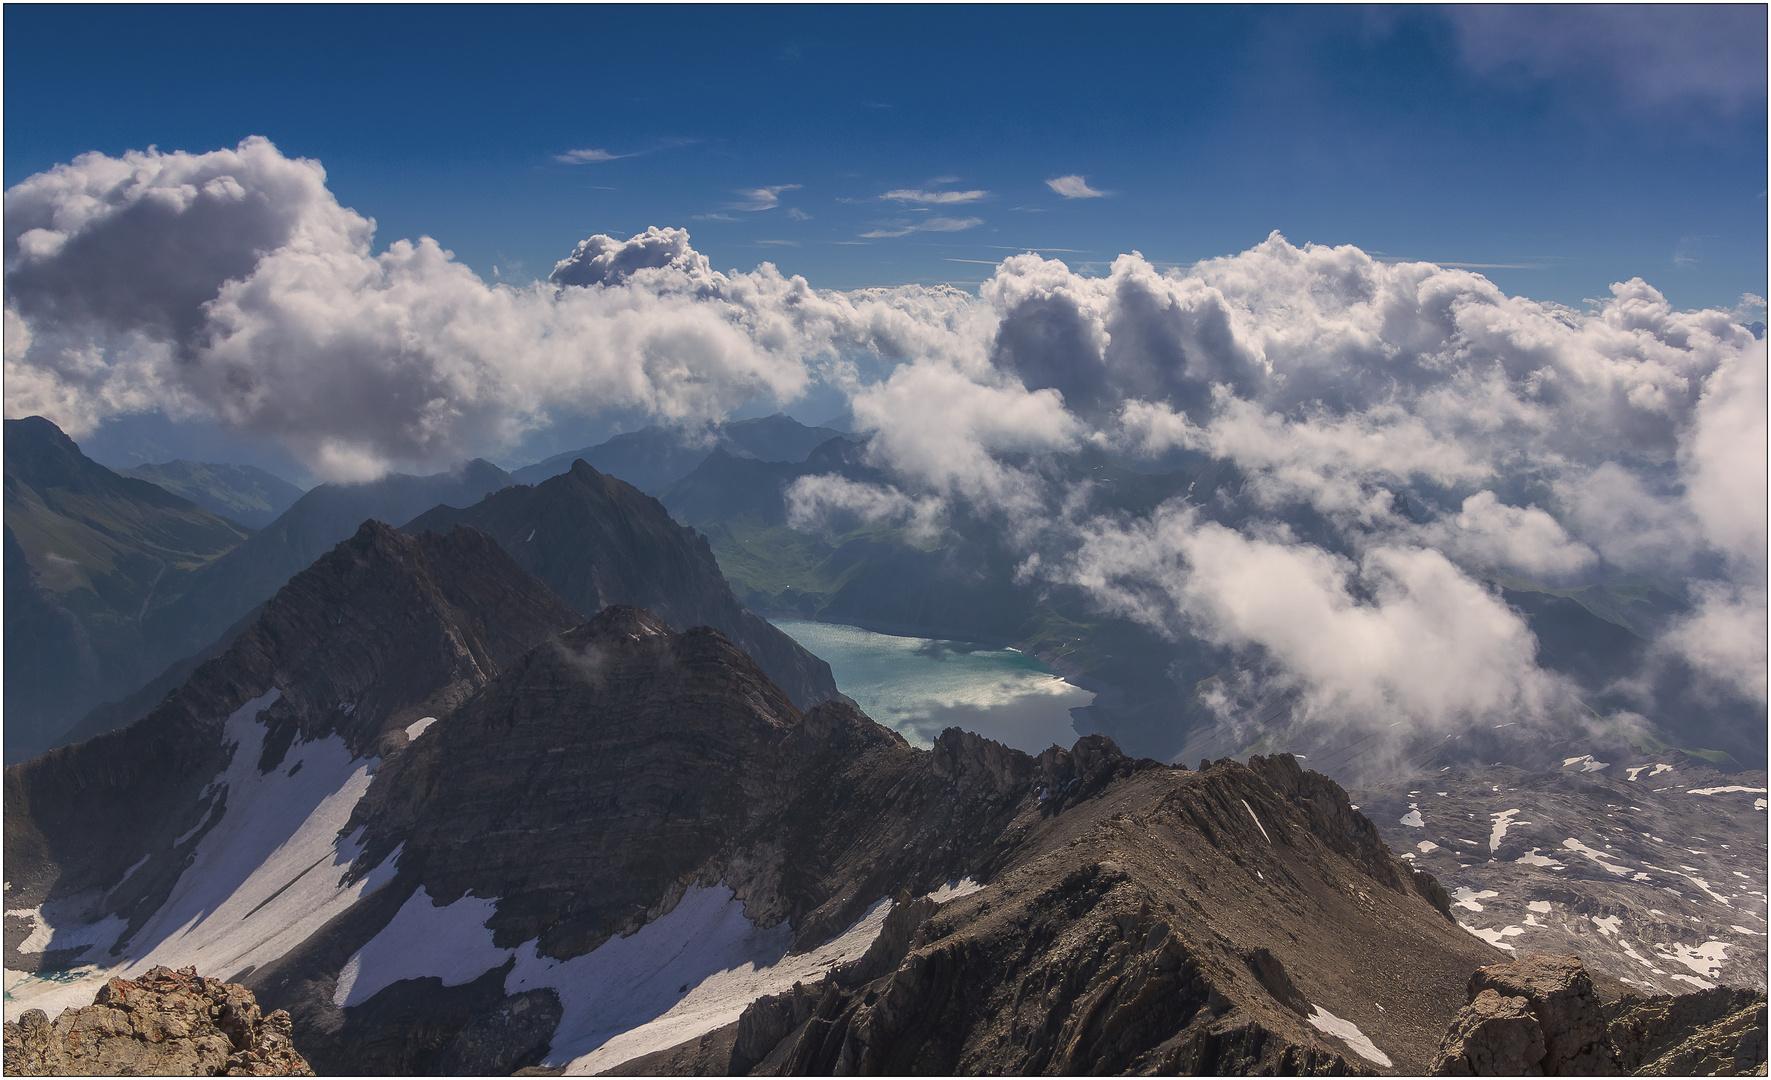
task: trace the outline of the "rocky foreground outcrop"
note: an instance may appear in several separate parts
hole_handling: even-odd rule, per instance
[[[1513,1075],[1764,1075],[1766,1067],[1766,996],[1758,991],[1721,987],[1684,995],[1643,998],[1630,994],[1611,994],[1591,977],[1576,955],[1537,954],[1514,962],[1483,967],[1472,976],[1468,987],[1469,1005],[1456,1016],[1440,1047],[1433,1075]]]
[[[66,1009],[52,1023],[42,1010],[32,1009],[4,1025],[4,1071],[7,1076],[126,1075],[239,1076],[310,1076],[314,1073],[292,1044],[290,1015],[281,1009],[264,1016],[252,993],[240,985],[199,976],[194,967],[177,971],[158,966],[135,980],[112,979],[99,991],[92,1006]]]

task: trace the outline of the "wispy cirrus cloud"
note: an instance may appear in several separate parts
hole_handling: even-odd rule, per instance
[[[553,156],[556,162],[569,165],[592,164],[637,157],[693,144],[697,140],[678,138],[670,138],[657,141],[640,149],[619,153],[600,148],[582,148],[569,150]]]
[[[1047,186],[1056,193],[1068,199],[1087,198],[1097,198],[1107,196],[1109,192],[1092,188],[1083,176],[1072,174],[1046,180]]]
[[[921,203],[941,205],[970,203],[990,197],[990,192],[983,190],[949,191],[930,191],[906,188],[889,191],[879,196],[882,200],[906,203]]]
[[[1445,15],[1456,29],[1463,61],[1478,74],[1595,83],[1632,106],[1653,109],[1688,103],[1730,114],[1766,98],[1766,12],[1762,5],[1628,5],[1616,7],[1470,6],[1448,8]]]
[[[975,217],[958,219],[946,217],[934,217],[916,222],[898,221],[884,223],[874,230],[860,234],[862,238],[894,238],[920,232],[955,232],[967,230],[983,223],[983,219]]]
[[[727,205],[727,209],[749,212],[754,212],[772,209],[780,205],[780,195],[784,192],[800,189],[801,184],[785,184],[746,189],[739,189],[736,193],[742,197],[743,201]]]
[[[573,149],[554,156],[556,161],[565,164],[583,164],[604,162],[637,156],[638,153],[619,154],[598,148]]]

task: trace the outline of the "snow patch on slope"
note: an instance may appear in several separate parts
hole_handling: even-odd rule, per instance
[[[1352,1022],[1337,1017],[1320,1006],[1312,1004],[1312,1015],[1306,1019],[1311,1025],[1321,1031],[1340,1039],[1362,1057],[1383,1068],[1393,1067],[1391,1059],[1374,1045],[1370,1039]]]
[[[968,876],[957,881],[947,883],[927,894],[927,898],[941,904],[984,890],[985,886],[977,882],[974,878]]]
[[[1626,876],[1634,872],[1633,868],[1616,864],[1615,858],[1590,847],[1574,838],[1566,838],[1563,845],[1565,849],[1573,851],[1587,857],[1612,874],[1620,876]]]
[[[723,885],[691,888],[674,910],[627,938],[612,938],[590,953],[565,963],[538,956],[532,947],[518,952],[517,967],[506,980],[506,993],[553,986],[565,1010],[545,1066],[567,1065],[567,1075],[592,1075],[642,1055],[664,1049],[734,1022],[755,998],[788,990],[796,982],[812,982],[836,964],[859,958],[878,936],[892,903],[882,898],[842,935],[807,953],[788,956],[794,932],[784,923],[765,931],[750,921],[731,889]]]
[[[25,979],[11,987],[5,1007],[8,1018],[28,1007],[43,1008],[53,1016],[67,1006],[90,1004],[97,985],[110,977],[135,977],[154,965],[191,966],[223,978],[276,959],[394,874],[391,857],[354,885],[341,881],[360,850],[360,834],[342,839],[339,834],[369,784],[373,759],[354,759],[337,735],[291,746],[289,753],[303,768],[258,772],[266,729],[257,716],[282,696],[276,688],[237,709],[224,724],[223,741],[234,745],[232,757],[210,788],[226,795],[216,800],[220,816],[198,842],[189,863],[166,901],[108,966],[83,969],[84,978]],[[63,935],[100,934],[99,929],[69,929],[51,935],[50,948],[60,948]]]
[[[1478,891],[1467,886],[1461,886],[1451,893],[1457,907],[1461,907],[1474,912],[1482,912],[1485,908],[1478,901],[1500,895],[1494,890],[1482,890]]]
[[[445,906],[437,906],[424,887],[419,888],[381,931],[348,960],[339,975],[332,1002],[341,1008],[362,1003],[396,981],[434,976],[440,977],[444,986],[461,985],[506,962],[514,951],[493,948],[486,923],[496,911],[496,901],[467,897]]]
[[[1524,928],[1516,925],[1509,925],[1498,929],[1480,928],[1459,921],[1458,925],[1467,932],[1500,949],[1510,952],[1516,952],[1513,946],[1505,943],[1505,938],[1519,936],[1525,932]]]
[[[1259,819],[1246,799],[1242,799],[1243,804],[1266,840],[1270,846],[1271,840]]]
[[[97,923],[81,925],[80,911],[90,899],[90,893],[48,903],[32,909],[6,910],[5,915],[32,919],[33,927],[26,939],[18,945],[16,951],[21,954],[81,948],[108,950],[122,933],[127,923],[114,914]]]
[[[1715,940],[1711,940],[1694,947],[1676,943],[1670,946],[1661,954],[1663,958],[1683,965],[1700,975],[1711,979],[1715,978],[1720,968],[1727,962],[1726,951],[1730,943]]]
[[[1492,852],[1498,849],[1498,845],[1505,836],[1510,826],[1514,824],[1513,818],[1520,813],[1520,809],[1514,808],[1491,815],[1493,822],[1488,846]],[[1532,824],[1528,822],[1517,822],[1524,825]]]

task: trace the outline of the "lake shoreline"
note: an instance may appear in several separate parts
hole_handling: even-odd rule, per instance
[[[830,665],[839,690],[870,716],[918,745],[930,744],[946,727],[959,727],[1032,754],[1053,746],[1070,747],[1087,732],[1079,730],[1078,719],[1086,722],[1099,692],[1073,681],[1045,659],[1016,643],[979,641],[967,634],[947,637],[887,632],[880,621],[870,625],[777,615],[772,624]]]

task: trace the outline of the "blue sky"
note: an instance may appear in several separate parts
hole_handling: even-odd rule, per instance
[[[681,225],[719,269],[770,261],[824,289],[982,279],[1005,254],[1038,248],[1089,274],[1131,249],[1162,266],[1244,251],[1276,229],[1295,243],[1354,244],[1382,257],[1473,264],[1508,292],[1577,305],[1617,280],[1641,275],[1679,306],[1734,306],[1742,292],[1763,293],[1766,270],[1765,8],[1637,9],[1097,8],[125,7],[7,7],[5,179],[8,186],[87,150],[216,150],[264,134],[287,155],[319,159],[340,202],[377,220],[377,248],[403,237],[432,236],[489,281],[542,278],[584,236]],[[1063,198],[1047,181],[1078,175],[1102,197]],[[601,151],[612,159],[564,163],[571,151]]]

